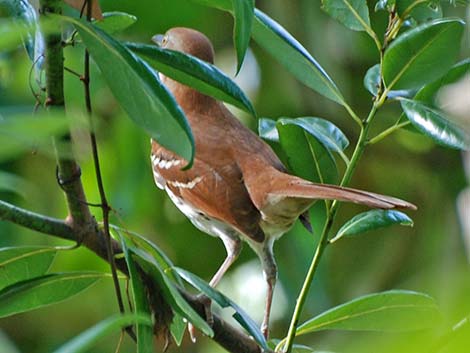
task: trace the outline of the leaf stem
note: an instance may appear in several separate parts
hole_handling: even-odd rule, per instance
[[[309,269],[306,276],[301,290],[296,302],[296,304],[290,324],[283,352],[290,353],[292,349],[300,316],[312,283],[322,255],[328,244],[328,237],[329,231],[333,223],[333,220],[331,212],[329,212],[322,233]]]
[[[404,121],[406,122],[398,123],[383,131],[376,136],[370,139],[369,138],[368,144],[375,144],[394,132],[410,124],[410,121]]]
[[[90,88],[90,56],[88,50],[85,50],[84,61],[84,76],[82,80],[84,87],[85,104],[90,130],[90,139],[94,166],[97,184],[100,197],[100,205],[102,210],[103,220],[103,224],[107,254],[107,259],[109,263],[119,310],[121,314],[125,314],[125,309],[118,277],[117,272],[116,264],[112,247],[109,223],[109,216],[111,208],[107,200],[101,170],[97,141],[94,127],[94,123],[92,113],[92,108]],[[85,0],[81,13],[82,14],[85,8],[87,22],[91,22],[92,10],[94,0]],[[131,327],[129,326],[124,329],[134,341],[136,341],[136,337]]]
[[[343,105],[345,109],[346,109],[349,114],[358,125],[362,128],[363,124],[361,120],[348,104],[344,101],[343,100]]]

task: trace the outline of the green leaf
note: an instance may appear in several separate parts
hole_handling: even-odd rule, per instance
[[[171,269],[174,265],[170,260],[163,252],[162,250],[143,236],[137,233],[128,231],[119,227],[114,225],[110,225],[112,230],[116,231],[121,239],[121,242],[126,242],[123,248],[125,251],[126,261],[131,262],[131,266],[135,268],[134,260],[129,255],[128,247],[126,240],[134,245],[138,248],[145,250],[160,266],[168,277],[179,285],[183,285],[181,278],[174,273]],[[184,318],[177,313],[174,313],[173,319],[170,327],[170,331],[178,347],[181,343],[186,329],[186,323]],[[144,330],[143,335],[146,337],[142,339],[144,343],[148,338],[148,334],[147,330],[144,326],[141,330]],[[137,278],[134,271],[128,268],[132,278]],[[138,294],[142,291],[138,288],[134,289]],[[144,294],[139,294],[140,299],[142,302]],[[140,309],[139,312],[144,312],[147,310]],[[136,285],[140,287],[141,283]]]
[[[142,279],[139,275],[133,258],[130,253],[124,237],[119,234],[129,274],[132,291],[132,300],[134,312],[146,314],[145,315],[150,318],[152,314],[151,312]],[[149,325],[144,322],[136,324],[137,348],[137,353],[150,353],[154,352],[153,335],[153,329],[152,325]]]
[[[380,68],[380,64],[377,64],[369,68],[364,77],[364,81],[363,82],[364,86],[367,90],[369,92],[374,96],[376,96],[381,83]]]
[[[268,118],[260,118],[258,121],[258,133],[260,137],[266,140],[275,142],[279,142],[279,134],[276,127],[276,121]]]
[[[232,6],[233,6],[232,0],[192,0],[193,2],[198,3],[202,5],[211,7],[226,11],[231,11],[233,10]]]
[[[94,22],[94,25],[104,31],[111,34],[122,31],[132,25],[137,21],[137,17],[133,15],[123,12],[116,11],[112,12],[107,12],[103,13],[103,19]]]
[[[263,349],[269,349],[266,341],[263,335],[257,325],[240,307],[227,297],[210,286],[210,285],[194,274],[183,269],[179,268],[172,269],[177,272],[180,276],[194,287],[206,295],[213,300],[223,308],[232,307],[236,312],[232,315],[238,323],[247,330],[247,331]]]
[[[397,290],[387,291],[363,296],[346,303],[333,308],[317,316],[301,325],[297,329],[297,335],[301,335],[317,331],[329,329],[377,331],[399,332],[428,329],[436,326],[440,318],[440,314],[434,299],[426,294],[411,291]]]
[[[327,148],[331,151],[336,152],[340,152],[346,149],[349,144],[349,141],[342,131],[335,125],[329,121],[321,118],[311,117],[300,117],[295,119],[283,118],[281,120],[283,124],[293,124],[298,126],[313,136]]]
[[[253,23],[254,11],[255,4],[254,0],[232,0],[233,5],[234,25],[234,41],[237,54],[237,74],[240,70],[250,41],[252,27]]]
[[[49,247],[9,247],[9,248],[0,248],[0,290],[15,283],[40,276],[46,273],[50,267],[56,254],[56,249]]]
[[[441,19],[425,23],[400,35],[385,51],[383,62],[383,75],[385,83],[388,89],[409,89],[418,88],[427,83],[435,80],[447,72],[454,62],[460,50],[459,44],[463,33],[464,25],[463,21],[456,19]]]
[[[348,221],[342,226],[333,239],[329,240],[331,244],[344,236],[350,236],[366,232],[371,230],[390,226],[395,224],[399,224],[405,226],[413,226],[413,221],[404,213],[394,210],[373,210],[364,212],[357,215]]]
[[[123,329],[128,326],[136,324],[139,325],[144,325],[148,327],[152,327],[152,321],[150,315],[123,314],[125,315],[115,315],[104,320],[83,332],[54,351],[54,353],[74,353],[89,352],[92,347],[102,338],[112,333]]]
[[[323,0],[322,3],[323,4],[322,8],[332,17],[340,22],[348,28],[357,31],[370,31],[370,25],[369,12],[366,0]]]
[[[50,274],[17,283],[2,289],[0,292],[0,317],[4,317],[32,310],[63,301],[75,295],[89,287],[100,279],[106,276],[107,274],[90,272],[71,272],[67,273]]]
[[[390,12],[393,8],[395,6],[396,0],[378,0],[374,8],[375,11],[377,12],[381,10],[386,10]]]
[[[231,104],[256,116],[253,106],[240,88],[234,82],[215,66],[197,58],[183,53],[171,50],[160,48],[154,45],[146,45],[135,43],[126,43],[127,47],[137,54],[143,57],[156,69],[160,72],[169,77],[193,88],[203,93]]]
[[[470,59],[465,59],[455,65],[443,76],[437,80],[430,83],[421,88],[416,94],[413,98],[414,101],[418,101],[423,103],[433,108],[436,95],[440,89],[447,85],[453,84],[454,83],[461,79],[466,75],[470,73]],[[403,122],[407,120],[406,114],[403,112],[400,117],[399,123]],[[406,127],[415,132],[416,132],[416,129],[411,125]]]
[[[452,84],[458,81],[470,73],[470,57],[460,62],[455,65],[443,76],[437,80],[426,85],[415,95],[413,99],[422,102],[426,103],[433,104],[436,93],[443,87],[447,85]]]
[[[346,104],[342,95],[335,84],[324,70],[302,45],[278,23],[259,10],[255,9],[255,20],[253,25],[252,36],[256,42],[276,59],[302,83],[324,96],[344,106]]]
[[[292,171],[297,175],[303,178],[314,182],[325,183],[336,183],[338,176],[336,162],[328,149],[313,136],[307,132],[295,122],[296,119],[283,118],[278,120],[276,125],[279,133],[280,141],[281,145],[287,156],[287,162]]]
[[[380,64],[377,64],[369,68],[364,78],[364,85],[367,90],[374,96],[376,96],[378,92],[378,87],[379,89],[381,81],[380,70]],[[406,97],[412,97],[416,92],[416,90],[392,90],[387,93],[387,98]]]
[[[88,50],[100,69],[115,97],[129,116],[137,125],[145,130],[162,145],[189,161],[190,166],[194,156],[194,140],[188,123],[183,112],[167,89],[161,84],[155,71],[116,40],[95,26],[84,21],[68,17],[54,16],[71,23],[75,26]]]
[[[406,99],[400,99],[401,105],[407,117],[416,128],[424,134],[440,144],[448,147],[463,150],[470,150],[470,134],[453,122],[445,118],[442,113],[427,106],[417,101]]]
[[[26,151],[34,151],[39,150],[47,153],[52,151],[52,137],[61,135],[69,130],[69,120],[62,113],[44,114],[38,114],[34,116],[26,115],[11,116],[3,119],[0,116],[0,139],[2,142],[0,145],[0,161],[14,157]]]
[[[278,23],[262,12],[255,8],[254,13],[254,19],[252,31],[252,37],[257,43],[277,60],[302,83],[324,96],[346,107],[345,99],[335,84],[325,71],[303,46],[289,33]],[[198,3],[230,12],[233,12],[231,0],[192,0]]]
[[[441,6],[438,1],[433,0],[429,0],[424,2],[419,3],[414,0],[396,0],[396,7],[395,11],[399,14],[400,17],[411,18],[419,22],[429,21],[435,19],[442,17],[442,10]],[[414,5],[409,11],[411,5]],[[405,15],[405,11],[407,12]]]
[[[166,255],[158,246],[147,239],[142,235],[135,232],[130,231],[111,224],[110,227],[114,230],[118,232],[120,236],[123,236],[131,242],[136,247],[143,250],[153,258],[157,262],[159,266],[171,280],[175,281],[179,285],[184,285],[180,278],[170,270],[175,266],[171,261]]]
[[[186,331],[186,325],[187,327],[186,321],[182,316],[177,313],[174,313],[174,316],[172,322],[170,326],[170,331],[177,346],[181,346],[181,344],[183,340],[185,331]]]
[[[134,255],[135,259],[145,272],[149,274],[158,284],[166,301],[167,301],[174,311],[192,323],[207,336],[212,337],[214,333],[212,329],[186,301],[181,295],[157,262],[142,250],[134,248],[130,248],[131,253]]]

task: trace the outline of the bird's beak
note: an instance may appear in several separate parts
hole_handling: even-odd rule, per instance
[[[163,40],[165,36],[162,34],[157,34],[155,35],[151,38],[154,43],[158,45],[157,46],[161,47],[163,43]]]

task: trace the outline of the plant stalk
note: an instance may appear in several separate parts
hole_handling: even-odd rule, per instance
[[[287,353],[291,353],[300,316],[307,297],[321,258],[328,244],[328,236],[333,225],[339,205],[338,201],[334,201],[328,213],[327,218],[310,266],[306,276],[300,293],[297,299],[296,304],[289,327],[283,348],[283,352]],[[368,116],[364,122],[350,162],[347,168],[340,185],[344,186],[348,185],[357,166],[358,162],[364,151],[367,144],[367,137],[370,124],[381,104],[374,102]]]

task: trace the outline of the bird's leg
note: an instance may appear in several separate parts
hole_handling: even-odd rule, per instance
[[[211,287],[215,287],[220,281],[225,273],[230,267],[233,263],[238,257],[241,251],[242,247],[241,240],[237,236],[231,237],[225,235],[220,237],[223,242],[226,249],[227,255],[220,267],[212,278],[209,283]],[[211,301],[207,296],[202,295],[198,297],[204,307],[206,320],[210,326],[213,324],[213,318],[211,310]],[[195,328],[190,322],[188,325],[188,329],[192,341],[195,342]]]
[[[222,264],[210,281],[209,283],[211,287],[216,287],[225,273],[230,267],[238,257],[241,251],[242,247],[241,240],[237,237],[231,237],[225,236],[221,238],[226,248],[227,256]]]
[[[259,255],[261,260],[264,274],[267,285],[267,289],[266,302],[264,316],[263,321],[261,326],[261,330],[265,338],[268,339],[269,333],[269,323],[272,303],[274,291],[277,279],[277,266],[274,258],[273,251],[273,241],[269,240],[265,244],[262,251]]]

